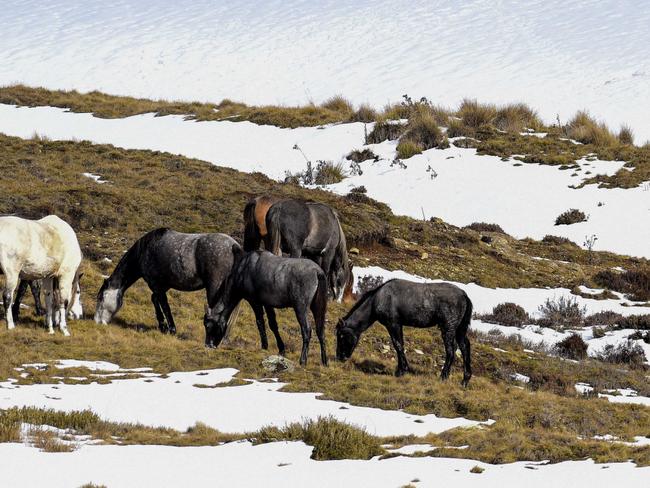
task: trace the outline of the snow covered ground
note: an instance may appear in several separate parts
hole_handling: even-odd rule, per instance
[[[650,99],[650,59],[644,46],[650,45],[650,6],[643,0],[618,1],[614,0],[564,2],[560,0],[499,1],[469,0],[459,3],[452,0],[365,0],[354,2],[263,1],[233,2],[202,0],[122,0],[103,2],[5,0],[0,11],[0,30],[2,37],[0,83],[22,83],[53,88],[73,88],[153,98],[217,101],[226,97],[250,103],[318,103],[339,92],[355,101],[381,106],[407,93],[415,97],[426,96],[441,104],[456,105],[464,96],[497,102],[525,101],[537,108],[548,122],[558,115],[564,121],[578,109],[588,108],[615,128],[624,122],[631,124],[641,142],[650,137],[646,106],[642,101]]]
[[[284,383],[254,381],[247,385],[209,387],[230,381],[236,373],[237,369],[227,368],[203,371],[170,373],[167,377],[150,377],[134,379],[115,379],[105,384],[50,384],[16,385],[14,380],[0,382],[0,408],[30,406],[67,411],[90,409],[104,419],[119,422],[139,423],[150,426],[163,426],[183,431],[200,421],[223,432],[243,433],[256,430],[267,425],[277,425],[330,415],[342,421],[363,427],[371,434],[382,436],[437,433],[459,426],[473,426],[479,423],[462,418],[452,419],[438,417],[432,414],[421,416],[402,412],[355,406],[329,400],[319,400],[316,393],[289,393],[279,392]],[[109,363],[106,372],[129,372]],[[87,363],[77,360],[74,367],[83,367]],[[92,361],[88,365],[91,370],[97,367]]]
[[[500,465],[492,465],[464,459],[398,457],[382,460],[315,461],[310,459],[312,448],[300,442],[280,442],[253,446],[247,442],[237,442],[214,447],[120,446],[85,445],[70,453],[47,453],[23,444],[0,444],[0,459],[11,460],[11,468],[0,471],[0,484],[14,488],[41,486],[67,488],[79,486],[89,482],[122,488],[150,486],[182,486],[203,487],[226,486],[250,487],[269,486],[305,486],[330,488],[334,486],[367,486],[393,488],[406,485],[412,481],[419,487],[460,486],[502,487],[520,484],[524,478],[527,487],[589,488],[595,486],[616,486],[623,482],[629,487],[644,486],[650,474],[650,467],[638,468],[632,463],[594,464],[591,460],[566,462],[550,465],[522,462]],[[477,465],[485,469],[481,474],[470,474],[470,469]]]
[[[367,146],[382,158],[377,162],[362,162],[363,175],[349,177],[328,189],[345,195],[353,186],[365,185],[370,196],[389,205],[395,213],[418,218],[435,216],[458,226],[480,221],[497,223],[513,236],[541,239],[547,234],[566,236],[582,246],[587,236],[598,236],[594,249],[650,258],[650,226],[643,223],[650,221],[650,188],[648,184],[632,189],[599,189],[594,184],[581,189],[569,189],[590,175],[615,173],[624,162],[580,160],[581,171],[575,177],[572,170],[560,170],[556,167],[518,163],[515,159],[505,162],[497,157],[477,155],[475,150],[452,147],[445,150],[433,149],[404,161],[406,169],[391,164],[395,156],[395,141]],[[353,149],[363,147],[364,129],[361,123],[332,125],[321,127],[286,129],[243,122],[206,122],[184,121],[181,116],[155,117],[149,114],[120,119],[103,119],[50,107],[20,108],[0,104],[0,132],[26,138],[36,133],[57,140],[87,140],[99,143],[109,143],[120,147],[158,150],[200,159],[246,172],[259,171],[275,179],[283,179],[286,171],[302,171],[306,165],[304,156],[293,147],[297,144],[310,160],[340,161]],[[578,208],[588,215],[588,221],[572,225],[554,226],[555,217],[571,208]]]

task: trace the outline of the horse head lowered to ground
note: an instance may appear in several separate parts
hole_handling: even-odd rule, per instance
[[[443,380],[448,377],[457,345],[460,349],[463,357],[464,373],[462,384],[466,386],[471,378],[470,345],[467,334],[472,314],[472,303],[464,291],[457,286],[447,283],[418,283],[397,279],[393,279],[364,294],[346,315],[337,323],[337,359],[344,360],[349,358],[358,344],[361,334],[377,321],[386,327],[397,355],[398,361],[396,375],[400,376],[411,371],[404,351],[403,326],[426,328],[437,326],[441,329],[445,352],[445,361],[441,375]]]
[[[98,293],[95,315],[95,322],[104,324],[109,323],[122,306],[124,292],[142,277],[152,291],[151,297],[160,331],[175,334],[176,328],[166,294],[169,289],[184,291],[195,291],[205,288],[208,302],[214,302],[224,280],[230,273],[234,260],[233,250],[240,247],[231,237],[224,234],[189,234],[181,233],[165,228],[160,228],[146,234],[136,241],[120,260],[114,271],[103,283]]]

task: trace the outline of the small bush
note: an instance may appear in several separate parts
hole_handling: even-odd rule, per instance
[[[559,245],[570,245],[574,247],[580,247],[569,239],[564,237],[551,235],[546,235],[541,241],[546,244]]]
[[[377,144],[387,140],[397,140],[405,131],[407,127],[403,124],[386,120],[378,120],[374,125],[373,130],[368,135],[366,142],[366,144]]]
[[[503,131],[519,133],[527,129],[539,130],[543,128],[543,124],[537,113],[527,105],[522,103],[511,104],[498,108],[493,123],[496,128]]]
[[[639,301],[645,301],[650,300],[650,269],[639,268],[641,269],[629,270],[624,272],[620,272],[608,269],[599,272],[593,277],[599,285],[612,290],[624,293],[632,300]]]
[[[367,190],[365,186],[361,185],[362,186],[354,187],[350,190],[350,193],[354,193],[365,194],[367,193]]]
[[[605,337],[606,333],[606,331],[604,328],[595,326],[593,327],[592,328],[592,334],[594,338],[600,338]]]
[[[619,142],[625,145],[634,145],[634,135],[632,129],[627,125],[622,125],[620,129],[617,137],[618,137]]]
[[[383,284],[384,280],[382,276],[378,276],[364,275],[366,276],[359,277],[357,281],[358,292],[360,296],[361,295],[369,291],[373,290]]]
[[[608,127],[604,123],[598,122],[585,111],[579,111],[568,124],[565,129],[566,135],[570,138],[585,144],[593,144],[599,146],[616,146],[619,142],[616,136],[612,134]]]
[[[446,135],[450,138],[462,137],[469,138],[473,138],[476,132],[472,129],[465,125],[461,119],[455,118],[450,118],[447,126],[447,130]]]
[[[581,222],[587,221],[587,216],[581,211],[577,209],[571,209],[566,211],[561,214],[556,218],[555,225],[569,225]]]
[[[539,306],[539,311],[541,318],[537,321],[541,325],[558,329],[569,327],[578,327],[582,325],[585,317],[586,307],[581,307],[575,297],[560,296],[558,299],[547,299],[544,304]]]
[[[627,329],[650,330],[650,314],[645,314],[643,315],[632,315],[622,318],[618,323],[618,327],[622,329]]]
[[[646,344],[650,344],[650,331],[642,332],[638,330],[637,331],[631,334],[626,338],[629,340],[643,340]]]
[[[476,474],[480,474],[484,472],[484,468],[481,467],[477,465],[476,465],[470,469],[470,473]]]
[[[508,302],[496,305],[493,309],[492,313],[481,317],[481,319],[491,323],[496,323],[507,326],[520,326],[531,322],[530,316],[525,310],[524,308],[514,303]]]
[[[481,222],[475,222],[471,224],[464,227],[478,232],[491,232],[503,234],[507,234],[498,224]]]
[[[581,360],[587,358],[587,345],[580,335],[574,333],[554,345],[554,351],[561,357],[574,360]]]
[[[597,355],[597,359],[610,363],[621,364],[626,364],[632,366],[642,366],[646,360],[645,354],[643,348],[630,339],[615,346],[611,344],[605,346],[605,348]]]
[[[379,158],[372,150],[368,149],[361,150],[354,150],[349,153],[345,158],[356,163],[360,163],[371,159],[377,161]]]
[[[584,322],[586,326],[615,326],[623,319],[622,315],[616,312],[610,311],[602,311],[590,315],[586,317]]]

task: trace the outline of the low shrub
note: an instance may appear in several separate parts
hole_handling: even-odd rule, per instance
[[[350,190],[350,193],[354,193],[365,194],[367,193],[367,190],[365,186],[361,185],[362,186],[354,187]]]
[[[626,294],[631,300],[638,301],[646,301],[650,300],[650,268],[640,268],[623,272],[611,270],[605,270],[596,274],[594,278],[597,283],[602,286]]]
[[[554,345],[554,351],[561,357],[574,360],[581,360],[587,358],[587,350],[588,346],[581,336],[574,333]]]
[[[349,153],[345,158],[356,163],[360,163],[371,159],[376,161],[380,158],[371,150],[366,148],[362,150],[354,150]]]
[[[541,317],[537,322],[541,325],[557,329],[561,329],[569,327],[580,327],[583,323],[586,311],[586,307],[580,305],[575,297],[560,296],[559,298],[553,299],[548,298],[543,305],[540,305],[538,309]]]
[[[597,359],[610,363],[621,364],[626,364],[632,366],[642,366],[646,360],[645,354],[643,348],[632,340],[627,340],[626,342],[620,343],[616,346],[611,344],[606,345],[604,349],[596,355]]]
[[[633,333],[626,338],[629,340],[643,340],[646,344],[650,344],[650,331],[642,332],[638,330],[637,331]]]
[[[375,109],[370,106],[366,104],[361,104],[352,116],[351,121],[367,123],[373,122],[377,117],[377,113]]]
[[[580,247],[569,239],[565,237],[550,235],[546,235],[541,241],[546,244],[557,245],[570,245],[574,247]]]
[[[590,315],[585,318],[584,322],[585,326],[614,326],[620,323],[623,318],[621,314],[611,311],[602,311]]]
[[[507,234],[498,224],[481,222],[474,222],[464,227],[464,228],[473,230],[479,232],[491,232],[503,234]]]
[[[531,322],[531,318],[524,308],[514,303],[506,302],[507,303],[502,303],[495,306],[490,314],[481,317],[482,320],[492,323],[496,323],[507,326],[520,326]]]
[[[358,292],[359,295],[362,295],[380,286],[384,281],[383,277],[379,276],[366,275],[358,278],[357,282]]]
[[[592,334],[594,338],[600,338],[605,337],[606,333],[606,331],[604,328],[595,326],[593,327],[592,328]]]
[[[569,225],[581,222],[587,221],[587,217],[585,213],[577,209],[571,209],[566,211],[561,214],[556,218],[555,225]]]
[[[618,327],[622,329],[627,329],[650,330],[650,314],[645,314],[643,315],[632,315],[622,318],[618,323]]]

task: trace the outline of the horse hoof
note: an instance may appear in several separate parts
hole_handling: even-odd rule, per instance
[[[63,330],[62,331],[63,335],[67,337],[70,336],[70,332],[66,329],[65,329]]]

